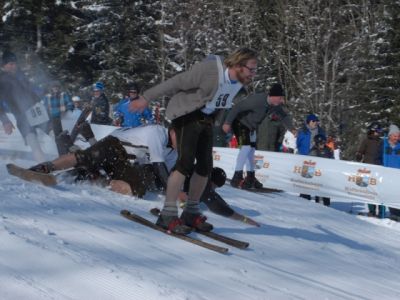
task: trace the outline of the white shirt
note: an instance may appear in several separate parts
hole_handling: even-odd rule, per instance
[[[110,135],[119,139],[126,150],[128,154],[132,154],[137,157],[136,161],[140,164],[143,164],[157,162],[165,162],[166,148],[168,141],[168,133],[166,128],[157,124],[153,124],[132,128],[119,128],[113,131]]]
[[[296,138],[293,134],[293,133],[288,130],[288,132],[287,130],[284,136],[283,143],[283,144],[286,148],[293,149],[296,154],[297,150]]]

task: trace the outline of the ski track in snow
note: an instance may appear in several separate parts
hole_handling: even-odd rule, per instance
[[[149,193],[143,200],[119,195],[100,187],[62,183],[53,188],[22,181],[7,174],[5,164],[15,158],[14,156],[0,162],[0,240],[0,299],[200,299],[395,299],[400,297],[398,278],[400,226],[396,222],[355,216],[284,193],[263,194],[237,190],[225,185],[219,192],[234,208],[261,223],[262,228],[256,228],[206,212],[216,232],[250,242],[250,249],[242,250],[231,247],[228,255],[222,255],[173,238],[125,219],[119,215],[120,209],[129,209],[151,220],[156,219],[147,212],[153,207],[162,207],[163,196]],[[28,167],[33,162],[18,158],[15,163]],[[196,236],[201,239],[226,246],[200,235]]]

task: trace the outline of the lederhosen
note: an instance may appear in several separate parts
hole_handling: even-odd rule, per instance
[[[205,114],[199,110],[198,110],[178,118],[172,121],[172,125],[176,133],[178,158],[175,167],[179,172],[186,176],[190,176],[194,170],[201,176],[206,176],[211,172],[212,166],[213,126],[214,120],[214,116]],[[196,160],[196,165],[193,164]]]
[[[130,185],[133,194],[142,197],[146,191],[146,173],[138,164],[132,164],[129,160],[133,158],[129,156],[119,139],[113,136],[107,136],[92,146],[84,150],[78,150],[75,154],[77,162],[77,167],[84,168],[90,172],[95,172],[99,169],[103,169],[110,178],[116,180],[122,180],[126,182]]]

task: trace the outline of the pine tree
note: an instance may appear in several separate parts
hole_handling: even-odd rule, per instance
[[[400,86],[400,1],[385,1],[384,18],[387,28],[386,35],[388,43],[387,45],[388,49],[388,55],[385,56],[385,64],[387,67],[386,77],[387,83],[385,86],[388,99],[388,106],[385,112],[388,123],[392,123],[400,126],[400,92],[399,94]]]

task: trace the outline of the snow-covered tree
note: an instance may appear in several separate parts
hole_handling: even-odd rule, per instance
[[[125,90],[126,85],[135,81],[144,89],[172,77],[177,73],[185,70],[211,53],[225,56],[233,50],[244,46],[254,48],[260,52],[259,70],[252,90],[264,90],[276,81],[284,84],[289,106],[299,126],[309,112],[318,113],[327,132],[336,134],[344,141],[345,157],[352,159],[357,138],[371,121],[379,120],[386,125],[393,122],[399,124],[399,25],[400,0],[342,0],[338,1],[318,0],[245,0],[241,1],[209,0],[200,1],[188,0],[142,0],[138,1],[94,0],[73,1],[59,0],[0,0],[0,44],[3,50],[9,48],[17,53],[24,68],[39,84],[57,78],[74,91],[90,86],[95,81],[103,81],[112,100],[116,100]]]

